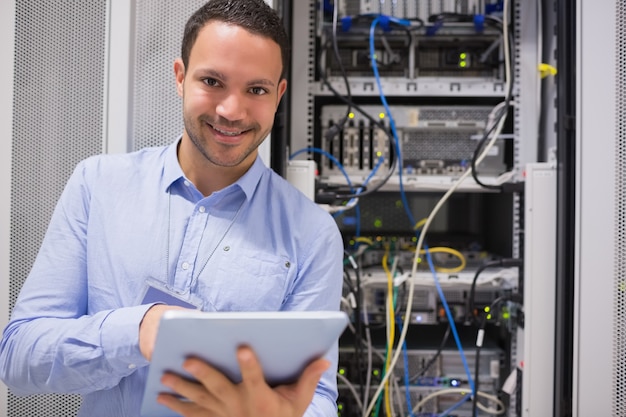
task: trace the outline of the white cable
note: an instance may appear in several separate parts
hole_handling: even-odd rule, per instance
[[[404,408],[403,405],[403,400],[401,396],[401,392],[397,378],[394,378],[392,383],[393,389],[389,395],[392,397],[390,401],[392,413],[392,417],[393,416],[397,415],[393,400],[395,396],[396,405],[395,404],[401,415]],[[394,395],[392,396],[392,391]]]
[[[369,326],[369,318],[367,312],[367,303],[366,299],[365,294],[363,294],[362,301],[363,309],[362,309],[364,325],[365,325],[365,333],[367,345],[367,365],[366,382],[365,389],[363,393],[364,396],[362,404],[367,404],[369,400],[369,393],[371,384],[372,364],[372,354],[373,348],[371,338],[371,334]],[[364,413],[362,417],[367,417]],[[363,408],[360,410],[363,412]]]
[[[457,393],[463,395],[471,394],[471,390],[466,388],[448,388],[435,391],[425,397],[418,403],[414,407],[412,411],[413,413],[417,413],[422,406],[432,399],[438,396]],[[480,410],[492,415],[500,415],[505,413],[506,409],[505,405],[499,398],[481,391],[477,391],[477,396],[482,397],[497,404],[498,409],[489,408],[478,402],[477,406]]]
[[[471,165],[442,197],[431,212],[422,228],[416,247],[411,277],[416,275],[419,256],[427,230],[428,230],[434,218],[448,198],[471,173]],[[509,94],[511,80],[510,79],[510,54],[508,42],[508,12],[509,0],[503,0],[503,41],[505,68],[505,94]],[[407,296],[407,305],[405,317],[400,337],[398,343],[398,347],[405,341],[409,325],[414,291],[414,284],[413,279],[410,279],[409,292]],[[503,127],[506,119],[503,114],[492,136],[490,142],[486,145],[476,161],[476,167],[486,157],[493,146]],[[375,393],[364,415],[369,416],[373,409],[386,381],[392,373],[386,373],[379,387]],[[389,368],[393,370],[401,352],[400,349],[396,349]]]
[[[337,373],[337,375],[338,379],[346,385],[352,394],[355,400],[360,411],[362,411],[363,407],[361,400],[353,384],[343,375],[339,373]]]

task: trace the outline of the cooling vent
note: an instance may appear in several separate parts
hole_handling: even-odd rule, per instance
[[[66,181],[77,162],[102,150],[103,96],[104,81],[106,4],[105,0],[44,0],[36,1],[18,0],[16,4],[15,28],[13,135],[12,139],[9,309],[13,307],[20,289],[34,261],[54,207]],[[41,416],[74,416],[81,400],[78,396],[41,395],[18,398],[9,392],[7,408],[8,417]]]

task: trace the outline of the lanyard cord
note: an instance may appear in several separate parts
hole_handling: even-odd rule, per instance
[[[190,284],[191,287],[195,281],[202,273],[208,264],[213,255],[231,229],[242,209],[246,200],[245,197],[239,206],[228,227],[222,236],[213,248],[213,249],[194,278],[193,273],[192,274],[192,278]],[[167,234],[166,257],[166,277],[170,276],[169,275],[170,243],[171,239],[171,188],[168,192],[168,227]],[[174,287],[174,279],[170,283],[168,279],[168,284],[170,287]],[[177,270],[177,264],[174,269]],[[173,290],[177,293],[179,291]]]

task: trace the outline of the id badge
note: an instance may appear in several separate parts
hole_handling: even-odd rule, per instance
[[[163,303],[169,305],[173,305],[191,309],[199,309],[199,307],[187,301],[183,300],[177,296],[171,293],[164,289],[158,288],[152,285],[148,284],[143,298],[140,304]]]

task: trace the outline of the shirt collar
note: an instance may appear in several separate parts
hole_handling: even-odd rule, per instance
[[[164,192],[166,192],[174,182],[182,178],[184,178],[184,174],[180,165],[178,161],[177,152],[178,146],[182,138],[182,134],[178,139],[171,144],[166,148],[165,155],[164,165],[163,170],[163,182]]]
[[[261,157],[257,153],[257,156],[253,164],[247,172],[237,181],[234,183],[239,185],[246,195],[246,197],[249,201],[251,199],[259,183],[261,178],[264,174],[267,169]]]
[[[165,152],[165,157],[163,175],[163,181],[164,191],[167,191],[173,183],[181,179],[186,179],[178,160],[177,153],[178,146],[183,136],[179,136],[175,142],[168,146]],[[233,184],[227,188],[238,186],[245,194],[247,200],[251,199],[262,176],[267,168],[258,154],[253,164],[247,172]]]

